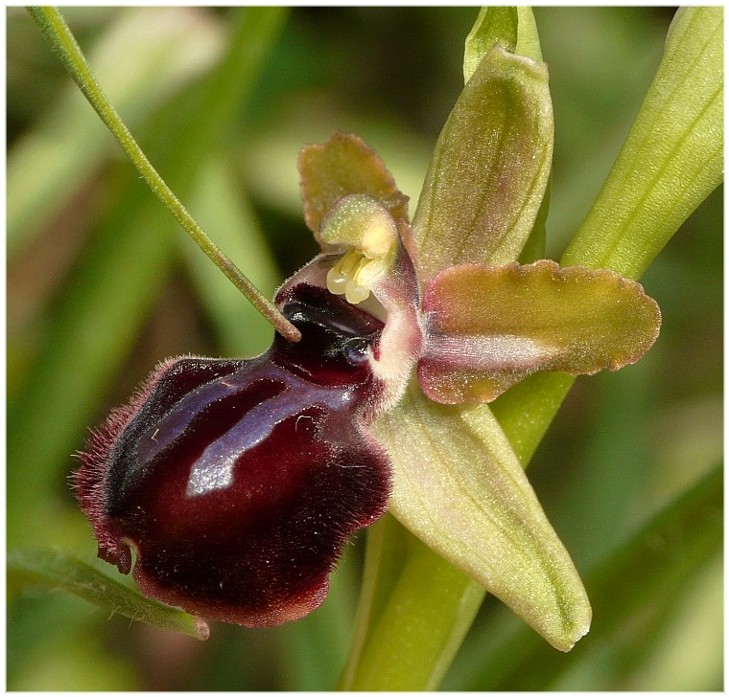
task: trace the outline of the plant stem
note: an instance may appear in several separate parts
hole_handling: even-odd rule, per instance
[[[125,125],[108,100],[90,68],[79,46],[60,12],[55,7],[29,7],[28,10],[54,51],[58,53],[64,65],[84,95],[127,154],[141,176],[160,200],[169,210],[200,248],[251,303],[272,325],[282,336],[291,341],[299,341],[301,337],[300,331],[284,317],[275,305],[264,297],[243,273],[211,240],[171,190],[149,161]]]

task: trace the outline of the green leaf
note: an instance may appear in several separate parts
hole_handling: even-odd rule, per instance
[[[519,462],[496,420],[492,417],[489,431],[476,432],[460,419],[457,408],[438,405],[426,399],[417,388],[412,387],[395,409],[378,418],[371,430],[387,450],[393,464],[393,490],[390,500],[390,510],[407,528],[439,554],[478,581],[509,606],[555,647],[567,652],[589,629],[590,606],[578,575],[567,553],[546,518]]]
[[[595,202],[563,257],[562,263],[610,268],[630,278],[638,278],[683,222],[723,180],[723,7],[689,7],[677,12],[668,35],[663,60],[624,146]]]
[[[489,51],[462,92],[440,134],[412,224],[414,237],[418,247],[417,266],[422,287],[441,270],[454,265],[484,261],[496,264],[515,260],[529,237],[542,201],[550,172],[553,141],[553,118],[546,65],[511,54],[497,45]]]
[[[660,312],[657,304],[644,293],[640,285],[605,270],[591,270],[584,267],[561,267],[548,259],[524,266],[515,263],[497,267],[478,265],[454,267],[439,274],[427,288],[422,306],[428,317],[429,340],[418,367],[419,380],[428,397],[442,403],[491,401],[528,375],[541,370],[567,372],[573,374],[592,374],[606,368],[614,370],[636,362],[656,340],[660,323]]]
[[[209,637],[209,628],[203,621],[181,611],[148,599],[111,578],[75,557],[51,550],[17,550],[9,553],[7,562],[11,586],[23,590],[39,585],[51,588],[60,588],[75,594],[113,614],[119,614],[137,621],[145,622],[169,631],[180,632],[203,640]]]

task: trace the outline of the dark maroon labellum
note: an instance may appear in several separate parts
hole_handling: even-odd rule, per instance
[[[249,361],[184,357],[162,363],[128,406],[113,412],[99,431],[92,435],[73,479],[75,492],[97,535],[100,556],[128,574],[132,564],[130,547],[138,554],[133,576],[145,594],[203,617],[252,626],[272,625],[303,616],[321,604],[328,589],[328,576],[348,537],[383,514],[389,490],[389,466],[383,450],[365,431],[383,388],[372,375],[368,358],[382,331],[382,323],[323,289],[301,284],[288,290],[282,311],[303,334],[297,345],[277,336],[269,352]]]

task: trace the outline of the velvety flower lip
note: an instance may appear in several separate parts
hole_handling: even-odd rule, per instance
[[[284,314],[302,333],[302,341],[295,344],[278,337],[268,352],[250,361],[184,357],[163,362],[126,407],[113,411],[105,423],[91,435],[73,479],[74,490],[97,535],[100,556],[128,574],[132,566],[132,548],[137,555],[133,577],[145,594],[203,617],[252,626],[277,624],[301,617],[320,605],[327,593],[329,573],[349,535],[382,515],[390,490],[389,464],[383,450],[364,430],[382,399],[383,387],[370,369],[370,357],[384,330],[381,321],[320,288],[299,281],[278,293]]]
[[[133,395],[128,404],[113,409],[102,424],[90,433],[83,452],[77,453],[81,466],[71,474],[71,485],[82,509],[89,519],[94,529],[99,549],[99,557],[117,566],[121,572],[127,574],[131,569],[131,556],[128,546],[120,544],[118,534],[107,524],[106,505],[111,492],[107,476],[109,459],[117,455],[119,437],[125,433],[133,420],[143,409],[148,396],[153,393],[162,379],[166,376],[180,385],[179,395],[203,383],[231,373],[236,369],[236,362],[192,357],[177,357],[163,361]],[[174,392],[169,395],[174,399]],[[194,366],[193,371],[187,369]]]

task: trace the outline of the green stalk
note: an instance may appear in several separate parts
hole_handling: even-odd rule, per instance
[[[216,246],[182,204],[149,161],[129,131],[108,100],[90,68],[79,46],[60,12],[55,7],[29,7],[28,11],[39,26],[43,34],[91,105],[127,154],[142,178],[200,248],[251,303],[272,325],[282,336],[291,341],[299,341],[301,337],[299,330],[284,317],[272,302],[266,299],[235,264]]]

